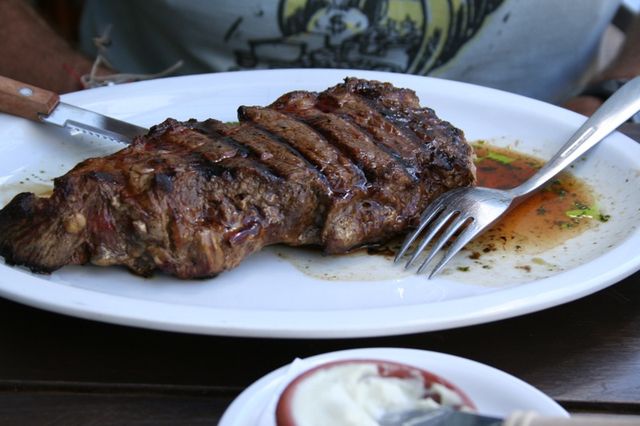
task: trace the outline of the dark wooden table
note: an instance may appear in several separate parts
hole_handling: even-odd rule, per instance
[[[214,425],[235,396],[261,376],[297,358],[337,350],[362,347],[401,347],[427,349],[463,356],[498,368],[525,380],[546,393],[571,412],[640,415],[640,272],[615,285],[583,299],[537,313],[492,323],[445,331],[394,337],[360,339],[314,340],[253,339],[204,336],[155,331],[88,321],[39,310],[0,299],[0,425]],[[640,128],[625,128],[628,133],[640,141]]]

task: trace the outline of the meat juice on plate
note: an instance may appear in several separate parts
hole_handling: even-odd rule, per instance
[[[51,195],[53,188],[51,180],[43,169],[36,173],[29,173],[25,170],[18,172],[4,176],[0,176],[0,183],[2,191],[0,191],[0,206],[6,205],[17,193],[24,192],[32,192],[41,197],[47,197]]]
[[[539,252],[556,246],[570,238],[574,237],[600,222],[605,222],[610,218],[598,209],[592,189],[579,179],[567,172],[563,172],[543,188],[514,209],[495,225],[480,237],[469,244],[466,249],[483,252],[500,249],[515,251]],[[545,162],[509,149],[498,148],[482,142],[475,143],[478,186],[506,189],[516,186],[532,176]],[[482,254],[476,253],[473,257],[478,257]]]
[[[606,212],[600,211],[592,187],[568,172],[563,172],[541,190],[533,195],[511,211],[495,225],[467,245],[454,261],[451,267],[445,269],[442,275],[462,278],[466,272],[490,270],[495,267],[496,258],[504,258],[512,254],[527,256],[527,262],[516,262],[514,274],[528,273],[534,268],[541,268],[553,273],[556,266],[535,255],[561,245],[566,241],[610,219]],[[415,274],[414,270],[405,271],[400,267],[391,267],[392,260],[401,243],[400,239],[378,247],[372,247],[343,256],[324,256],[317,250],[301,250],[297,248],[277,247],[276,252],[279,257],[287,260],[304,273],[320,279],[350,281],[395,279]],[[505,188],[517,186],[532,175],[544,164],[543,160],[509,149],[494,146],[484,141],[478,141],[473,144],[476,155],[478,186]],[[374,253],[381,256],[369,256]]]

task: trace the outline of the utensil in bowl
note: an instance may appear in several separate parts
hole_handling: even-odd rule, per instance
[[[379,422],[380,426],[630,426],[638,424],[638,419],[629,417],[599,416],[592,416],[554,417],[541,416],[531,411],[515,411],[504,419],[496,417],[482,415],[471,412],[458,411],[447,407],[443,407],[435,410],[427,411],[414,410],[386,414]]]

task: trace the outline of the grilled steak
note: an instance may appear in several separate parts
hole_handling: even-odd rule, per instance
[[[24,265],[37,272],[50,272],[68,264],[124,265],[137,274],[147,276],[158,270],[182,278],[209,277],[236,266],[250,254],[269,244],[318,245],[331,254],[346,252],[356,247],[382,242],[410,230],[428,203],[446,190],[476,182],[471,147],[466,143],[462,131],[437,118],[433,110],[421,107],[413,90],[394,88],[392,84],[348,78],[345,82],[320,93],[300,91],[285,94],[268,107],[239,107],[239,123],[225,123],[214,120],[180,122],[170,119],[152,128],[147,136],[137,138],[132,145],[112,155],[83,161],[67,174],[56,179],[52,197],[42,199],[28,192],[17,195],[0,213],[0,253],[9,264]]]

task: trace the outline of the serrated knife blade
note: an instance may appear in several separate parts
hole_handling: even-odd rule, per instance
[[[147,133],[148,129],[110,117],[82,108],[62,102],[56,93],[8,78],[0,76],[0,111],[32,120],[38,122],[42,122],[66,128],[72,134],[83,134],[99,138],[104,138],[122,143],[131,143],[134,138]]]
[[[59,102],[49,115],[39,115],[40,121],[51,124],[63,127],[69,130],[71,134],[82,133],[96,137],[109,139],[114,141],[128,144],[132,142],[133,138],[146,134],[148,129],[85,109],[61,102]]]

